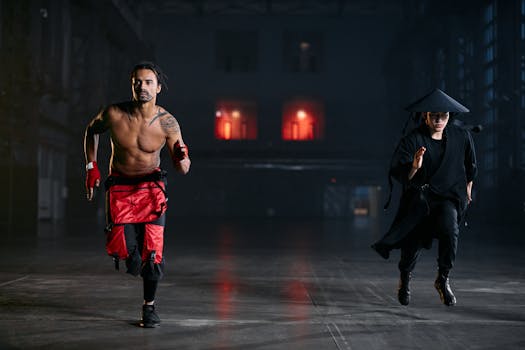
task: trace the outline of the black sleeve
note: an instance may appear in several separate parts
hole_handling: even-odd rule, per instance
[[[465,160],[464,164],[465,166],[466,177],[467,183],[472,181],[476,178],[478,170],[477,169],[477,163],[474,142],[472,136],[470,132],[466,131]]]
[[[408,179],[408,175],[412,167],[413,158],[415,153],[418,148],[415,144],[415,137],[408,135],[402,139],[398,145],[394,154],[392,160],[390,171],[391,176],[395,179],[405,187],[412,183],[418,183],[421,177],[423,176],[422,171],[418,171],[415,175],[411,180]]]

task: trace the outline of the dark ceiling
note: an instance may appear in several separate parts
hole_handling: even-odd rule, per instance
[[[279,0],[165,0],[149,0],[140,2],[140,4],[146,11],[166,14],[183,15],[233,15],[237,14],[248,15],[318,15],[331,16],[358,15],[377,14],[377,12],[399,12],[401,5],[404,1],[398,0]],[[132,2],[128,0],[128,4]]]

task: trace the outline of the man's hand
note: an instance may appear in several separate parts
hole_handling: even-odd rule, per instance
[[[426,150],[426,148],[424,147],[420,147],[416,152],[412,163],[412,167],[408,175],[409,180],[411,180],[419,169],[422,167],[423,161],[423,156]]]
[[[94,188],[96,185],[97,189],[100,185],[100,178],[101,178],[97,163],[96,161],[92,161],[94,162],[89,162],[87,166],[86,167],[87,172],[86,177],[86,184],[87,197],[88,201],[92,200],[94,196]]]
[[[415,169],[419,169],[422,167],[423,161],[423,156],[426,150],[426,148],[424,147],[420,147],[416,152],[412,163],[412,167]]]
[[[174,160],[179,162],[188,157],[188,148],[187,146],[183,144],[181,146],[180,140],[177,140],[174,146],[173,155]]]

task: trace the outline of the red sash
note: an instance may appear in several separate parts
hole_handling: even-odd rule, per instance
[[[112,224],[142,223],[153,222],[166,212],[167,206],[165,193],[165,184],[161,181],[150,181],[131,185],[117,184],[111,186],[108,192],[109,212]]]
[[[155,263],[160,263],[162,259],[164,226],[152,224],[165,213],[167,208],[166,186],[163,180],[164,173],[160,171],[138,178],[130,178],[124,177],[119,174],[111,174],[106,182],[107,196],[108,225],[106,241],[106,250],[109,255],[119,259],[126,259],[128,255],[124,231],[124,224],[146,223],[142,256],[143,261],[147,260],[151,252],[155,250]]]

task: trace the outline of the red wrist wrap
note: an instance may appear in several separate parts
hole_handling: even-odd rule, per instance
[[[95,186],[96,181],[101,179],[99,178],[101,178],[97,163],[98,162],[94,161],[91,163],[93,164],[93,168],[87,170],[86,179],[86,187],[87,189],[92,188],[96,187]]]
[[[174,160],[178,161],[182,161],[184,159],[188,157],[188,153],[189,151],[187,145],[180,145],[177,143],[174,148]]]

